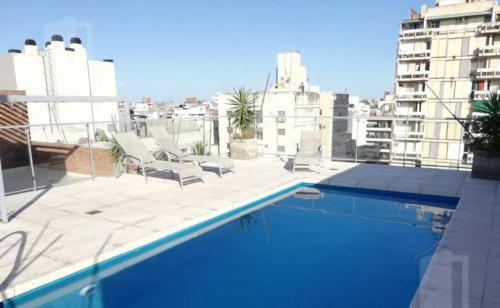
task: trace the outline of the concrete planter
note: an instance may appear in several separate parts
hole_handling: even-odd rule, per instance
[[[230,157],[234,159],[246,160],[253,159],[257,158],[258,154],[257,139],[238,139],[230,141]]]
[[[474,151],[474,154],[471,177],[476,178],[497,180],[500,180],[500,155],[493,154],[486,151]]]

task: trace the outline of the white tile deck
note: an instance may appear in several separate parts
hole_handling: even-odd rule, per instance
[[[335,162],[329,163],[321,170],[321,174],[299,171],[293,174],[284,168],[284,163],[275,158],[262,158],[251,161],[235,161],[236,173],[228,173],[221,179],[209,172],[206,176],[207,183],[192,183],[181,190],[177,182],[169,179],[150,178],[148,185],[138,175],[125,175],[119,178],[101,178],[8,198],[15,208],[24,203],[31,203],[8,224],[0,224],[0,299],[13,296],[47,282],[154,240],[244,204],[253,199],[259,198],[301,179],[308,179],[336,185],[448,196],[461,196],[461,200],[413,301],[412,307],[452,307],[465,302],[472,307],[500,306],[500,270],[500,182],[471,179],[469,173],[449,170],[410,168]],[[85,214],[92,210],[102,211],[94,215]]]

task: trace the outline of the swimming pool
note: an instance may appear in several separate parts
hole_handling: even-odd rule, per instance
[[[24,305],[55,307],[324,307],[405,307],[409,305],[458,199],[304,184],[300,184],[163,239],[13,298],[3,303],[5,307]],[[259,206],[261,202],[273,200],[281,195],[288,196],[265,207]],[[200,233],[209,231],[193,238],[192,233]],[[223,224],[214,229],[213,224]]]

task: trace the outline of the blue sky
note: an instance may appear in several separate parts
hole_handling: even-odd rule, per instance
[[[21,48],[25,38],[34,38],[40,46],[53,33],[62,34],[66,40],[75,34],[81,36],[84,44],[90,47],[90,54],[93,59],[111,58],[115,60],[119,96],[133,99],[149,96],[156,100],[179,99],[193,95],[201,99],[208,98],[218,91],[227,91],[242,85],[255,89],[263,89],[268,72],[274,78],[276,55],[279,51],[301,50],[303,64],[307,66],[311,83],[320,85],[322,89],[337,92],[347,92],[364,97],[380,97],[384,90],[392,89],[395,64],[396,45],[399,22],[408,16],[409,7],[419,8],[422,3],[432,4],[430,0],[334,1],[319,0],[299,1],[266,1],[262,0],[242,1],[215,0],[211,1],[66,1],[0,1],[0,50],[5,53],[8,48]]]

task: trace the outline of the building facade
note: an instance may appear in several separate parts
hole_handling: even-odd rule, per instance
[[[433,7],[422,6],[420,12],[411,11],[409,19],[402,21],[399,35],[395,89],[397,104],[395,112],[394,141],[393,162],[420,165],[435,165],[449,167],[467,163],[468,145],[463,141],[464,130],[454,119],[451,113],[460,118],[472,117],[472,106],[476,100],[481,100],[488,91],[496,91],[500,83],[500,25],[497,13],[499,8],[496,1],[486,0],[441,0]],[[438,96],[443,103],[439,103]]]
[[[25,40],[24,50],[11,49],[7,54],[0,55],[0,66],[2,70],[0,77],[0,90],[22,90],[29,96],[103,96],[116,97],[117,93],[115,71],[113,60],[108,59],[101,61],[88,60],[86,51],[79,38],[71,38],[69,46],[65,45],[63,38],[59,35],[53,35],[51,41],[46,43],[45,48],[39,49],[35,41],[30,39]],[[34,141],[63,142],[73,143],[87,136],[84,126],[58,126],[63,123],[92,122],[92,114],[89,102],[53,103],[33,103],[27,103],[29,124],[52,124],[49,126],[36,129],[32,129],[32,137]],[[109,122],[118,117],[118,102],[93,102],[94,113],[93,117],[96,122],[103,121]],[[112,132],[112,125],[97,125],[108,133]]]
[[[307,69],[301,65],[301,55],[299,51],[279,53],[277,57],[276,80],[275,84],[264,92],[256,92],[256,109],[259,113],[257,120],[256,135],[259,146],[259,152],[263,154],[280,155],[294,155],[297,151],[302,131],[320,130],[322,126],[320,121],[321,98],[323,94],[323,106],[332,105],[331,95],[329,103],[329,94],[320,92],[319,86],[310,85],[307,76]],[[231,93],[217,93],[213,100],[217,103],[219,119],[219,140],[221,153],[229,153],[229,145],[233,132],[229,117],[231,107],[229,103]],[[325,146],[330,147],[330,134],[325,134]],[[262,106],[262,113],[259,112]]]

